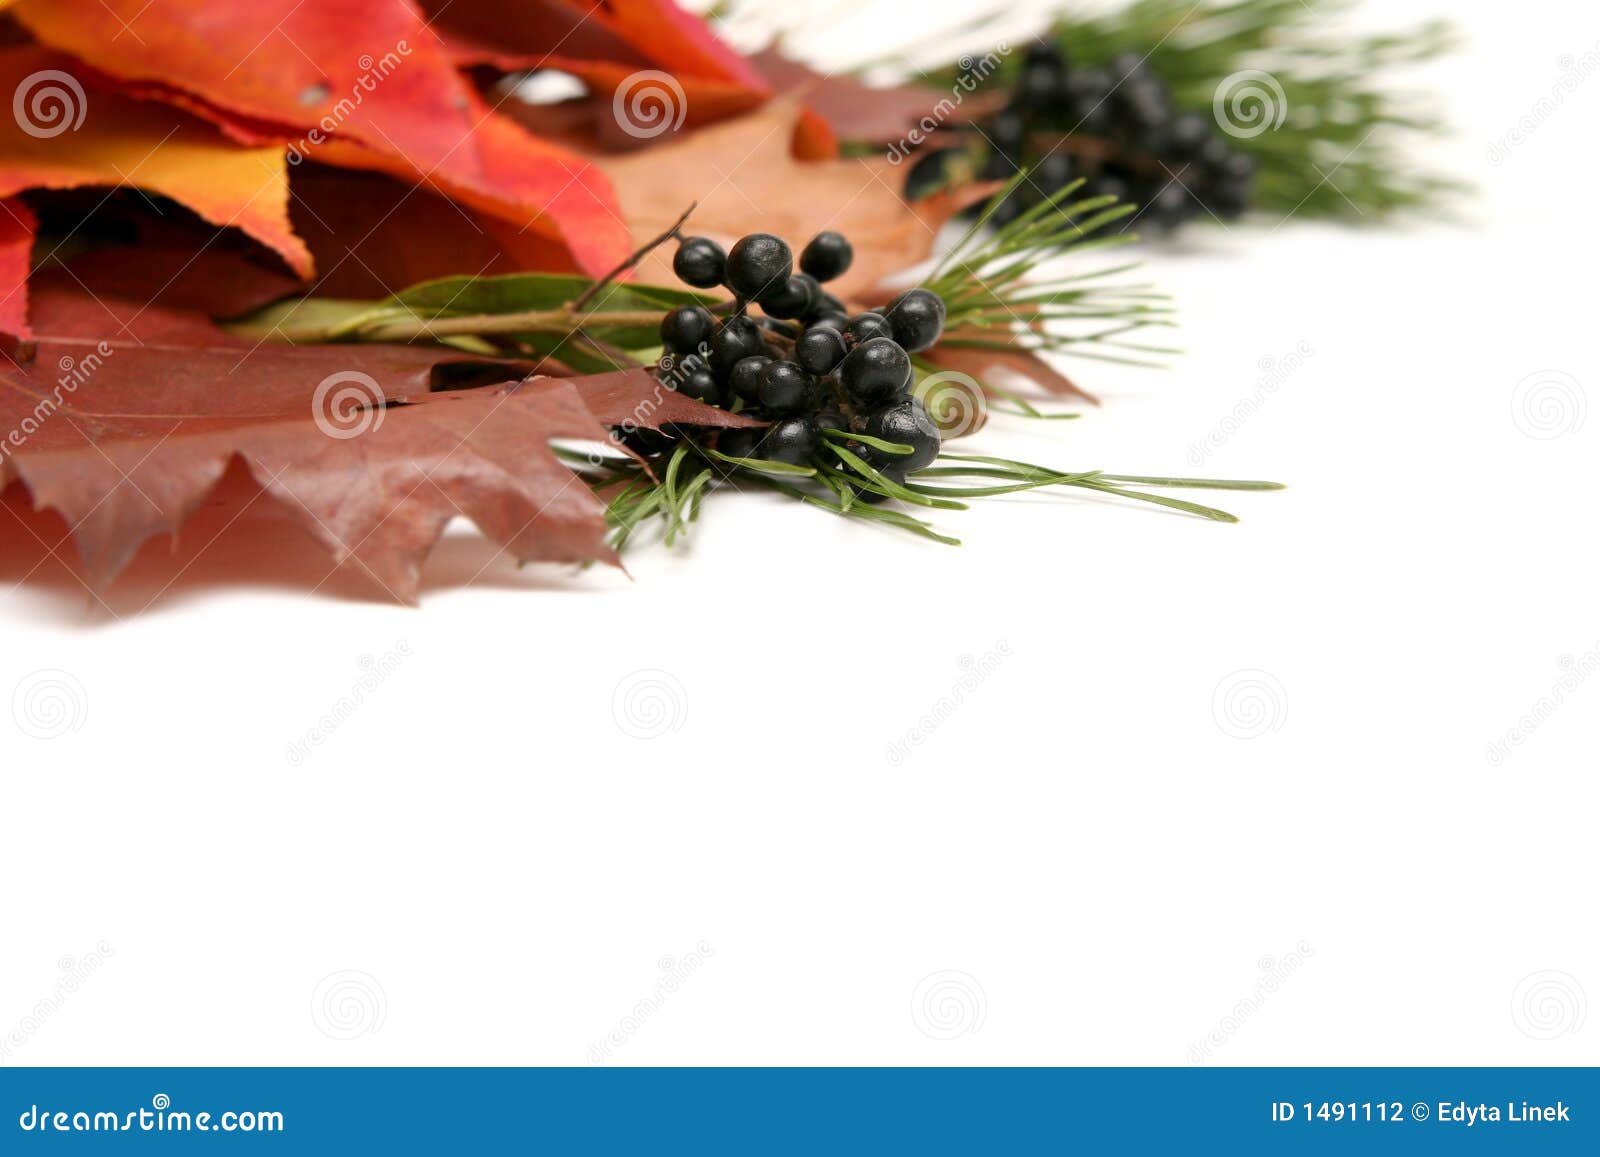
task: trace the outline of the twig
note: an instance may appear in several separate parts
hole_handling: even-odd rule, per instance
[[[585,305],[623,273],[637,265],[645,256],[670,239],[681,236],[679,231],[697,206],[698,202],[693,202],[670,228],[638,249],[601,279],[595,282],[570,304],[572,312],[580,312]]]

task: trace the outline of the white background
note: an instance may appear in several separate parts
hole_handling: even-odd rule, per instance
[[[950,550],[757,497],[718,497],[681,553],[646,545],[621,573],[494,570],[463,588],[482,557],[469,535],[449,544],[418,610],[271,584],[183,581],[144,613],[113,619],[71,586],[34,578],[0,602],[0,699],[46,670],[68,674],[71,731],[39,740],[0,711],[1,1040],[6,1064],[113,1063],[688,1063],[1596,1063],[1600,952],[1594,905],[1600,677],[1571,677],[1600,661],[1595,502],[1600,472],[1594,234],[1598,79],[1591,75],[1497,167],[1487,153],[1600,39],[1594,6],[1547,2],[1462,7],[1468,50],[1428,75],[1446,91],[1459,134],[1436,158],[1482,186],[1465,225],[1355,231],[1269,220],[1148,252],[1148,273],[1182,305],[1184,356],[1167,372],[1075,365],[1106,404],[1074,424],[998,419],[970,447],[1078,468],[1283,479],[1286,493],[1216,496],[1245,521],[1230,527],[1084,497],[993,500],[937,520],[967,544]],[[364,657],[400,660],[326,742],[295,766],[285,752],[359,683]],[[1255,411],[1196,465],[1191,449],[1249,399]],[[890,747],[955,698],[960,705],[895,764]],[[1273,390],[1259,383],[1304,343],[1310,354]],[[1386,2],[1370,15],[1398,24],[1431,9]],[[1488,749],[1519,726],[1526,740],[1495,763]],[[972,686],[962,662],[1000,655]],[[1561,706],[1528,731],[1541,697]]]

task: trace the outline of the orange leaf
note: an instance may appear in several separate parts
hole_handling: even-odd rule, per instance
[[[260,134],[284,126],[292,155],[387,171],[567,244],[581,270],[600,274],[627,254],[630,245],[605,177],[579,158],[537,139],[493,112],[456,71],[441,42],[410,5],[392,0],[253,0],[249,3],[197,4],[179,0],[23,0],[12,11],[35,36],[124,81],[174,86],[198,98],[189,107],[243,120],[237,126]]]
[[[244,148],[229,142],[211,126],[167,107],[131,100],[114,92],[85,88],[76,74],[89,71],[53,53],[29,46],[0,50],[0,90],[16,92],[22,115],[0,119],[0,199],[28,190],[130,185],[167,196],[185,205],[214,226],[233,226],[275,250],[303,278],[314,270],[310,252],[290,227],[287,210],[288,180],[281,148]],[[12,259],[0,266],[0,298],[8,332],[19,318],[26,267]],[[20,220],[9,224],[14,233],[27,223]],[[21,252],[14,237],[11,257]]]
[[[25,339],[31,336],[27,323],[27,282],[31,266],[31,254],[37,222],[33,214],[19,197],[0,200],[0,292],[5,295],[0,301],[0,335],[9,335]]]
[[[654,70],[670,74],[661,90],[674,105],[668,116],[694,126],[751,109],[770,95],[770,88],[756,68],[716,38],[704,21],[667,0],[612,0],[604,6],[555,0],[528,0],[512,6],[497,0],[422,0],[431,25],[444,35],[453,58],[464,65],[488,64],[503,71],[550,68],[578,75],[609,103],[615,91],[643,71]]]

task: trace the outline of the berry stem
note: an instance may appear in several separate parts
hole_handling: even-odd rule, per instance
[[[638,249],[601,279],[595,282],[570,304],[569,308],[575,312],[581,311],[585,305],[618,277],[634,267],[656,248],[672,239],[682,239],[680,230],[697,206],[697,202],[692,202],[671,227]]]

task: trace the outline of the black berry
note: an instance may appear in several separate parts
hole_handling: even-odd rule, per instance
[[[809,312],[812,306],[814,280],[803,275],[795,275],[788,278],[781,288],[763,296],[760,301],[763,311],[770,317],[778,319],[797,319]]]
[[[840,276],[848,270],[853,259],[853,248],[847,239],[838,232],[826,231],[816,235],[805,247],[800,258],[800,264],[803,271],[821,282],[832,280]]]
[[[674,351],[685,354],[697,351],[711,340],[714,327],[713,318],[707,310],[698,306],[683,306],[669,312],[661,323],[660,334],[663,344]]]
[[[707,370],[697,370],[684,376],[676,383],[675,387],[679,393],[710,405],[719,405],[722,397],[722,389],[713,374]]]
[[[845,357],[847,350],[844,338],[837,327],[819,322],[808,328],[795,343],[795,359],[805,369],[813,374],[824,375],[831,373]]]
[[[814,419],[806,416],[793,416],[778,419],[769,426],[759,444],[757,456],[763,459],[797,465],[804,465],[816,450],[819,442],[819,431]]]
[[[755,233],[744,237],[734,245],[727,258],[727,278],[732,289],[743,298],[759,299],[765,294],[784,287],[792,273],[793,263],[792,252],[785,242],[771,234]]]
[[[777,414],[797,414],[815,409],[821,400],[822,390],[816,379],[799,365],[789,361],[773,361],[761,372],[759,386],[759,400],[762,406]]]
[[[673,261],[674,273],[685,283],[698,288],[710,288],[720,285],[726,277],[727,265],[727,255],[720,245],[710,239],[702,237],[692,237],[684,240],[679,247]]]
[[[942,299],[931,291],[923,288],[916,288],[900,294],[891,301],[884,311],[896,342],[908,352],[919,352],[934,345],[942,334],[946,316],[946,308]]]
[[[760,441],[766,430],[761,427],[724,428],[717,435],[716,449],[724,455],[741,458],[751,458],[755,456]]]
[[[819,411],[815,417],[820,430],[826,430],[830,429],[848,432],[850,428],[848,418],[840,411],[829,406]]]
[[[640,426],[627,426],[618,428],[615,437],[620,444],[642,455],[648,456],[661,453],[673,447],[679,439],[674,434]]]
[[[761,354],[765,347],[760,329],[749,317],[735,316],[724,321],[712,338],[710,362],[713,372],[720,378],[726,378],[737,363],[745,358]]]
[[[852,342],[858,344],[880,337],[892,337],[893,333],[889,323],[880,313],[868,312],[857,315],[846,325],[845,332]]]
[[[734,395],[747,402],[754,402],[758,395],[760,376],[763,370],[774,360],[767,355],[753,355],[739,360],[734,366],[729,375],[729,384]]]
[[[879,337],[862,344],[851,351],[841,364],[839,371],[840,379],[852,401],[864,405],[880,405],[895,397],[909,385],[910,363],[907,351],[891,339]]]
[[[939,431],[927,414],[921,402],[915,399],[908,399],[875,412],[868,417],[864,433],[877,439],[913,446],[911,455],[892,455],[892,464],[905,472],[914,472],[931,464],[939,453],[941,442]]]

